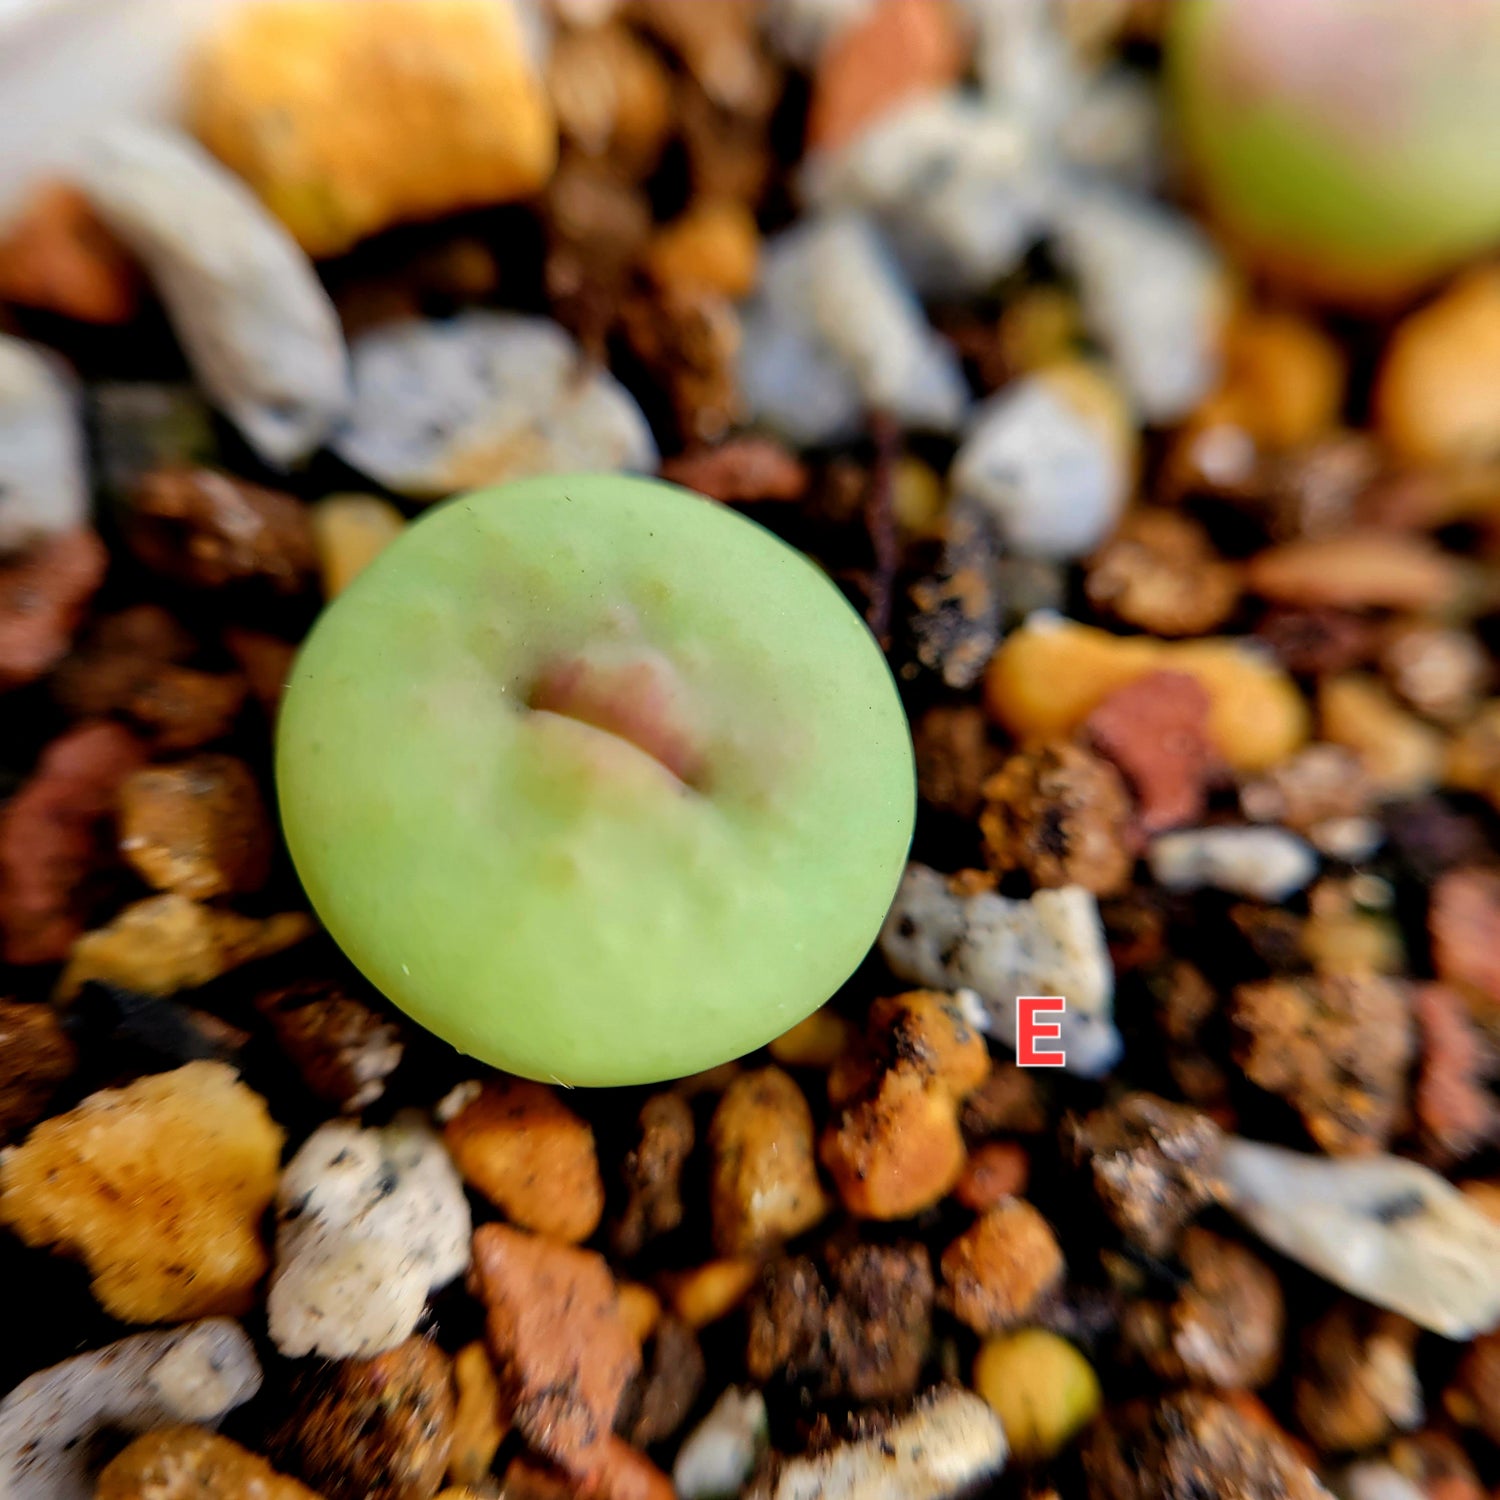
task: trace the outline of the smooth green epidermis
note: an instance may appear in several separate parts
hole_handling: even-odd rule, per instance
[[[1220,217],[1258,250],[1361,283],[1399,285],[1438,272],[1500,237],[1500,158],[1490,149],[1488,125],[1500,126],[1500,11],[1491,0],[1475,0],[1489,14],[1486,45],[1463,49],[1453,12],[1416,6],[1401,21],[1411,43],[1385,64],[1395,81],[1379,120],[1361,120],[1352,105],[1339,119],[1339,70],[1359,67],[1360,57],[1325,56],[1327,83],[1319,98],[1306,97],[1307,73],[1296,82],[1263,75],[1252,90],[1231,75],[1239,64],[1234,27],[1257,0],[1183,0],[1171,10],[1166,61],[1184,139],[1205,191]],[[1358,28],[1361,0],[1333,0],[1345,24]],[[1387,19],[1378,44],[1398,47],[1402,37]],[[1296,25],[1296,15],[1284,15],[1276,24]],[[1487,24],[1478,13],[1468,24]]]
[[[885,662],[862,622],[808,560],[732,511],[666,484],[608,476],[540,478],[445,503],[412,526],[324,612],[298,658],[279,716],[276,777],[288,845],[315,910],[354,963],[403,1010],[462,1050],[515,1073],[573,1084],[622,1084],[678,1076],[753,1050],[823,1003],[868,951],[900,875],[915,814],[910,734]],[[621,686],[644,660],[665,684],[666,736],[618,718]]]

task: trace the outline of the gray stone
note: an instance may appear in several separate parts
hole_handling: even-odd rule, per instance
[[[1217,253],[1194,225],[1168,208],[1110,187],[1072,179],[1058,193],[1052,213],[1058,255],[1076,276],[1084,318],[1112,360],[1122,383],[1141,416],[1151,424],[1169,423],[1185,416],[1211,391],[1219,373],[1218,348],[1228,298],[1224,275]]]
[[[824,208],[867,211],[876,219],[916,286],[926,295],[959,297],[983,290],[1016,268],[1042,231],[1047,191],[1017,122],[976,96],[949,91],[921,97],[889,112],[840,150],[812,157],[803,173],[804,193],[809,202]]]
[[[355,405],[332,445],[350,465],[397,492],[426,499],[537,474],[588,471],[655,471],[659,456],[648,425],[633,397],[606,371],[591,366],[569,334],[550,319],[471,310],[447,321],[409,320],[378,327],[357,339],[352,349]]]
[[[23,549],[42,537],[76,528],[88,521],[89,503],[84,440],[77,388],[61,362],[22,340],[0,335],[0,554]]]
[[[1263,826],[1211,827],[1170,832],[1157,837],[1149,848],[1148,861],[1155,880],[1173,891],[1193,891],[1209,887],[1271,903],[1279,902],[1305,887],[1318,871],[1317,853],[1302,839],[1281,827]]]
[[[679,1500],[730,1500],[740,1492],[768,1446],[768,1418],[764,1398],[758,1390],[731,1387],[725,1390],[705,1417],[682,1444],[673,1467],[672,1480]]]
[[[760,295],[747,307],[740,367],[742,391],[754,415],[798,444],[836,441],[858,431],[863,411],[882,411],[909,427],[944,432],[957,430],[968,404],[968,391],[953,349],[933,331],[894,258],[867,217],[841,212],[807,219],[768,242],[763,258]]]
[[[102,1431],[133,1436],[164,1426],[184,1423],[213,1427],[229,1411],[249,1400],[260,1389],[262,1373],[250,1340],[236,1321],[214,1317],[171,1329],[135,1335],[64,1361],[25,1380],[0,1402],[0,1495],[7,1500],[90,1500],[94,1492],[91,1439]]]
[[[1225,1205],[1274,1248],[1345,1291],[1408,1318],[1429,1331],[1463,1342],[1500,1324],[1500,1226],[1442,1177],[1413,1161],[1388,1155],[1332,1159],[1229,1137],[1220,1158]]]
[[[79,181],[103,220],[147,267],[199,383],[267,463],[290,466],[318,448],[348,403],[348,361],[338,317],[307,256],[249,189],[186,136],[153,127],[120,124],[94,137],[78,168]]]
[[[1090,77],[1058,130],[1058,152],[1069,164],[1110,179],[1138,192],[1155,192],[1159,187],[1165,171],[1164,129],[1160,91],[1145,75],[1129,67],[1110,67]]]
[[[978,502],[994,515],[1003,537],[1019,554],[1068,561],[1089,553],[1111,533],[1128,499],[1131,482],[1130,461],[1103,422],[1082,411],[1042,375],[1029,375],[1009,384],[976,408],[951,469],[953,493]]]

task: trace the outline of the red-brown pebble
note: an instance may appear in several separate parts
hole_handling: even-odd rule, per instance
[[[112,723],[88,723],[71,729],[48,746],[31,778],[0,812],[0,958],[11,964],[36,964],[62,961],[85,925],[80,896],[86,879],[107,856],[101,832],[113,812],[121,782],[145,759],[142,747],[126,729]]]
[[[834,150],[853,139],[881,115],[916,94],[956,83],[964,65],[964,50],[957,14],[947,0],[879,0],[868,12],[833,38],[819,63],[814,82],[806,135],[807,150]]]
[[[991,1141],[979,1145],[970,1154],[962,1175],[954,1188],[954,1197],[964,1206],[979,1214],[994,1208],[1006,1198],[1024,1194],[1029,1176],[1029,1160],[1024,1148],[1013,1142]]]
[[[77,1051],[64,1029],[58,1010],[45,1003],[17,1003],[0,1000],[0,1144],[31,1125],[44,1114],[48,1103],[58,1086],[72,1074],[77,1061]]]
[[[1143,831],[1150,834],[1197,821],[1202,815],[1213,754],[1208,735],[1209,696],[1199,680],[1184,673],[1162,671],[1150,673],[1113,692],[1096,707],[1085,722],[1085,733],[1099,752],[1119,768],[1138,795],[1138,820]]]
[[[779,442],[764,436],[748,435],[729,439],[715,447],[693,450],[664,461],[660,477],[725,503],[800,500],[810,484],[807,467]]]
[[[1496,1061],[1474,1023],[1462,994],[1436,983],[1417,986],[1413,999],[1413,1012],[1419,1032],[1421,1062],[1414,1093],[1414,1106],[1425,1136],[1441,1158],[1452,1161],[1466,1156],[1494,1137],[1500,1122],[1500,1109],[1485,1083]]]
[[[41,541],[29,552],[0,566],[0,691],[36,680],[63,659],[87,605],[104,578],[109,556],[96,532],[81,527]]]
[[[1473,987],[1491,1000],[1500,1002],[1500,945],[1495,942],[1495,933],[1500,930],[1500,871],[1470,868],[1455,870],[1443,875],[1432,888],[1428,919],[1434,969],[1439,978],[1453,985]]]
[[[613,1276],[602,1256],[494,1223],[481,1226],[474,1234],[472,1284],[487,1309],[487,1339],[494,1359],[507,1415],[533,1449],[576,1473],[592,1472],[605,1460],[608,1441],[623,1391],[640,1366],[640,1349],[621,1312]]]

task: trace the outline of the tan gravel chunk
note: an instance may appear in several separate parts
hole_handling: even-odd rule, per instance
[[[1096,610],[1153,634],[1168,637],[1201,635],[1218,628],[1233,613],[1241,592],[1240,570],[1218,555],[1201,525],[1173,510],[1141,509],[1127,515],[1118,530],[1088,562],[1085,590]]]
[[[1274,601],[1306,607],[1326,606],[1349,609],[1380,608],[1415,611],[1436,609],[1452,601],[1459,592],[1465,572],[1461,563],[1419,535],[1379,530],[1353,530],[1326,537],[1303,538],[1257,554],[1247,565],[1247,585],[1252,592]]]
[[[151,886],[200,900],[258,890],[269,875],[272,847],[271,827],[256,779],[242,760],[225,754],[205,754],[177,765],[145,767],[128,778],[120,790],[120,849],[125,858]]]
[[[97,981],[147,995],[164,996],[203,985],[242,964],[279,952],[312,935],[313,921],[301,912],[283,913],[260,919],[201,905],[175,893],[142,900],[124,908],[108,925],[85,934],[75,943],[56,990],[58,1000],[70,999],[87,983]]]
[[[941,1199],[957,1183],[965,1163],[965,1147],[958,1120],[960,1102],[989,1076],[989,1057],[984,1039],[966,1022],[951,997],[928,990],[878,1000],[870,1009],[870,1033],[865,1051],[839,1060],[829,1077],[830,1102],[843,1108],[826,1129],[820,1143],[820,1160],[832,1177],[846,1209],[858,1217],[895,1220],[911,1216]]]
[[[1230,1016],[1244,1038],[1239,1055],[1248,1079],[1283,1098],[1297,1110],[1316,1145],[1332,1155],[1368,1154],[1388,1144],[1398,1125],[1406,1100],[1407,1073],[1415,1051],[1410,999],[1403,985],[1375,974],[1327,975],[1312,978],[1284,977],[1237,986],[1234,992]]]
[[[454,1485],[474,1485],[482,1483],[506,1434],[507,1428],[500,1415],[500,1392],[494,1368],[483,1342],[477,1341],[462,1348],[454,1358],[453,1368],[456,1397],[452,1442],[447,1463],[447,1477]]]
[[[1186,1231],[1178,1256],[1189,1276],[1170,1301],[1132,1300],[1127,1306],[1121,1329],[1127,1342],[1158,1375],[1173,1383],[1187,1383],[1221,1389],[1257,1388],[1274,1374],[1280,1359],[1284,1326],[1284,1305],[1278,1278],[1255,1254],[1236,1242],[1195,1226]]]
[[[260,1220],[276,1189],[282,1133],[259,1098],[223,1063],[193,1062],[171,1072],[142,1078],[122,1089],[96,1092],[71,1111],[46,1121],[0,1162],[0,1217],[27,1245],[56,1247],[85,1261],[93,1278],[93,1291],[108,1313],[126,1322],[167,1322],[247,1308],[269,1261],[260,1236]]]
[[[142,1435],[119,1453],[100,1473],[95,1500],[207,1500],[318,1500],[316,1493],[295,1480],[275,1471],[264,1459],[227,1438],[197,1427],[174,1427]]]
[[[1046,1295],[1060,1284],[1065,1270],[1062,1254],[1051,1228],[1037,1210],[1022,1199],[1012,1198],[983,1213],[974,1224],[947,1247],[940,1263],[950,1305],[957,1317],[982,1336],[997,1333],[1024,1321]]]
[[[726,1091],[714,1115],[710,1131],[710,1146],[713,1156],[711,1203],[715,1247],[723,1256],[743,1255],[765,1250],[812,1227],[828,1213],[830,1202],[818,1179],[814,1150],[814,1125],[808,1103],[794,1080],[779,1068],[770,1067],[739,1075]]]
[[[979,818],[988,863],[997,871],[1024,870],[1036,885],[1046,888],[1077,885],[1097,895],[1116,892],[1128,883],[1136,854],[1131,830],[1132,802],[1121,774],[1111,762],[1067,741],[1052,741],[1011,757],[982,787],[986,804]]]

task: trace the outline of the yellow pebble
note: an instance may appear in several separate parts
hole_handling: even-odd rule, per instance
[[[507,1432],[507,1424],[501,1420],[501,1396],[494,1366],[484,1342],[476,1341],[463,1347],[454,1358],[453,1371],[456,1399],[451,1442],[446,1473],[454,1487],[480,1483],[489,1472],[496,1453]]]
[[[1490,699],[1478,709],[1474,716],[1451,741],[1447,749],[1444,776],[1447,785],[1481,795],[1500,809],[1500,699]]]
[[[1308,710],[1294,682],[1277,666],[1237,640],[1214,638],[1174,642],[1144,636],[1124,637],[1068,620],[1029,621],[1004,641],[987,669],[985,692],[989,713],[1021,741],[1070,735],[1108,694],[1156,670],[1180,671],[1196,677],[1210,695],[1209,731],[1222,757],[1237,771],[1256,772],[1278,763],[1307,740]]]
[[[68,1003],[87,983],[98,982],[140,995],[163,996],[205,985],[237,966],[278,952],[308,938],[315,929],[309,916],[299,912],[278,913],[262,919],[198,903],[178,894],[170,893],[141,900],[121,909],[107,926],[86,932],[76,941],[54,990],[55,1001]]]
[[[1038,373],[1038,378],[1097,431],[1101,432],[1114,455],[1118,471],[1125,476],[1128,488],[1134,487],[1139,466],[1139,429],[1120,386],[1098,363],[1080,358],[1068,358],[1049,365]]]
[[[1314,912],[1308,919],[1301,932],[1301,944],[1304,954],[1317,972],[1334,975],[1356,973],[1401,974],[1406,971],[1406,954],[1399,927],[1389,917],[1361,912],[1339,912],[1323,914]]]
[[[708,1262],[691,1270],[670,1274],[663,1278],[663,1290],[675,1314],[693,1328],[701,1328],[725,1316],[744,1299],[759,1275],[759,1264],[753,1259],[727,1258]]]
[[[334,255],[389,225],[525,197],[546,184],[556,162],[557,134],[550,102],[532,66],[513,7],[488,0],[360,0],[274,0],[238,8],[203,49],[191,81],[189,120],[204,144],[243,177],[311,255]]]
[[[43,1122],[0,1162],[0,1219],[28,1246],[53,1246],[82,1260],[91,1272],[93,1293],[107,1313],[125,1322],[173,1323],[219,1313],[238,1314],[249,1308],[269,1261],[260,1235],[262,1218],[276,1190],[283,1133],[268,1112],[265,1100],[240,1082],[233,1068],[221,1062],[195,1061],[173,1071],[143,1077],[119,1089],[99,1090],[71,1110]]]
[[[1101,1389],[1092,1367],[1077,1349],[1055,1334],[1037,1328],[987,1340],[981,1348],[974,1365],[974,1388],[1000,1417],[1013,1457],[1022,1462],[1044,1460],[1058,1453],[1074,1435],[1096,1415],[1101,1403]]]
[[[777,1062],[786,1066],[820,1068],[829,1068],[847,1051],[854,1037],[854,1028],[846,1018],[825,1006],[791,1028],[769,1044],[769,1051]]]
[[[932,534],[938,529],[946,501],[944,482],[929,465],[910,455],[902,455],[895,464],[892,482],[892,509],[899,526],[911,535],[918,536]]]
[[[1311,718],[1301,691],[1279,665],[1239,640],[1221,638],[1162,643],[1159,668],[1186,672],[1198,679],[1210,695],[1209,736],[1233,770],[1257,773],[1279,763],[1307,741]]]
[[[1269,448],[1289,448],[1312,440],[1336,424],[1343,398],[1345,371],[1343,357],[1337,345],[1313,323],[1290,313],[1242,308],[1230,321],[1225,337],[1223,381],[1200,415],[1209,422],[1230,424]]]
[[[217,1434],[195,1426],[175,1426],[150,1432],[131,1441],[101,1472],[94,1493],[97,1500],[202,1500],[318,1500],[318,1495],[298,1481],[273,1469],[264,1458]]]
[[[1029,373],[1068,357],[1077,346],[1082,334],[1081,316],[1075,299],[1059,287],[1041,286],[1030,289],[1008,304],[999,319],[997,334],[1005,365],[1016,374]]]
[[[991,716],[1021,739],[1067,737],[1110,692],[1156,669],[1161,644],[1149,637],[1121,637],[1097,628],[1048,619],[1027,622],[1004,640],[986,672],[985,697]]]
[[[653,277],[665,287],[694,286],[716,291],[732,299],[745,298],[755,287],[758,271],[759,233],[750,209],[737,200],[723,199],[700,202],[657,233],[647,251],[646,262]]]
[[[327,497],[311,506],[311,519],[325,597],[332,600],[404,529],[405,521],[399,510],[389,502],[374,496],[355,494],[341,494]]]
[[[661,1299],[649,1288],[639,1283],[626,1281],[618,1284],[619,1308],[622,1316],[639,1343],[644,1344],[655,1329],[662,1314]]]
[[[1467,463],[1500,457],[1500,267],[1483,266],[1458,279],[1437,299],[1403,320],[1392,338],[1377,381],[1374,401],[1378,428],[1396,459],[1413,464]]]
[[[1322,738],[1356,752],[1378,794],[1388,798],[1411,797],[1429,789],[1441,778],[1446,747],[1442,734],[1404,709],[1378,680],[1362,674],[1352,673],[1323,681],[1319,689],[1318,704]]]

